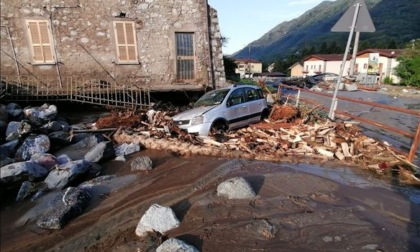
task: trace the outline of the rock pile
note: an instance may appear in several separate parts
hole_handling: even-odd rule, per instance
[[[39,107],[30,107],[22,109],[18,104],[10,103],[5,106],[0,104],[0,162],[0,198],[1,202],[6,196],[10,199],[10,194],[17,192],[16,201],[30,200],[35,201],[50,193],[55,195],[48,205],[43,214],[37,215],[36,223],[40,228],[57,229],[62,228],[69,220],[81,214],[88,205],[91,198],[88,187],[78,184],[96,178],[95,183],[102,180],[96,177],[101,175],[103,169],[100,163],[111,159],[117,154],[121,156],[127,155],[141,149],[138,144],[115,146],[103,135],[96,133],[77,133],[78,125],[70,125],[66,120],[59,116],[56,106],[45,104]]]

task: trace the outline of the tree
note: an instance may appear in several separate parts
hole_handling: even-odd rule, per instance
[[[235,78],[236,73],[235,74],[235,69],[238,67],[234,60],[235,59],[230,58],[226,56],[223,56],[224,67],[225,69],[226,78],[228,79]],[[233,79],[235,80],[237,79]]]
[[[420,39],[416,39],[411,41],[404,50],[401,56],[398,57],[399,65],[395,69],[397,76],[401,78],[400,84],[420,87]]]

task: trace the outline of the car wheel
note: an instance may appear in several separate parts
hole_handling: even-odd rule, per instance
[[[269,115],[269,111],[266,109],[265,108],[262,112],[260,121],[264,121],[262,120],[267,119]]]
[[[217,122],[214,122],[210,129],[210,134],[221,134],[227,132],[228,127],[227,126],[224,122],[220,121],[215,121]]]

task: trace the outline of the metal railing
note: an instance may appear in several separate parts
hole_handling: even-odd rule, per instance
[[[133,84],[116,84],[115,81],[111,82],[87,77],[85,78],[70,76],[60,76],[60,79],[54,76],[37,76],[33,75],[23,76],[9,76],[1,75],[0,96],[1,100],[30,102],[31,101],[68,101],[114,107],[137,109],[141,109],[150,107],[150,90],[146,88],[140,87]]]
[[[340,100],[358,104],[361,104],[396,112],[403,113],[408,115],[415,116],[419,119],[415,133],[409,132],[400,128],[393,127],[370,119],[352,114],[344,111],[336,110],[335,111],[336,114],[351,118],[370,125],[408,137],[413,140],[411,146],[409,153],[404,153],[404,154],[409,162],[412,162],[414,158],[420,143],[420,111],[411,110],[405,108],[392,106],[384,104],[360,100],[342,96],[337,96],[338,100]],[[278,92],[278,96],[280,100],[281,98],[282,88],[296,90],[297,92],[295,98],[297,106],[300,101],[313,105],[317,105],[327,111],[330,109],[320,103],[321,102],[301,97],[302,92],[309,93],[313,94],[318,96],[331,98],[333,97],[331,94],[318,92],[314,91],[286,85],[282,84],[283,85],[279,85]]]

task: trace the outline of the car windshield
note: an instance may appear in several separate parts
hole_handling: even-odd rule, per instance
[[[217,105],[221,103],[223,101],[230,89],[221,89],[217,90],[211,91],[203,95],[194,105],[194,107],[208,106]]]

